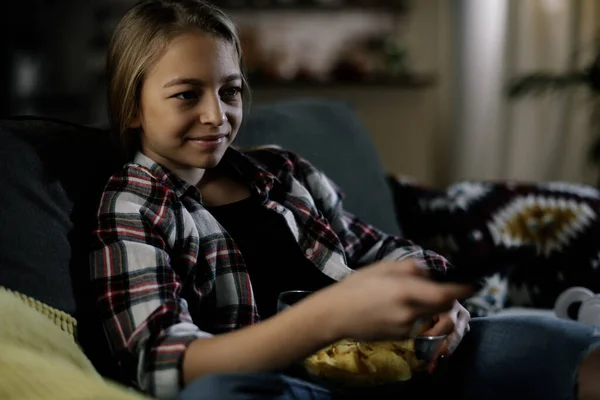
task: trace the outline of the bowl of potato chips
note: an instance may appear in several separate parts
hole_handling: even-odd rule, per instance
[[[424,336],[418,338],[399,341],[383,341],[373,342],[344,339],[327,346],[304,360],[304,366],[308,373],[320,379],[348,385],[368,386],[389,384],[408,381],[416,374],[425,372],[429,364],[444,340],[446,336]]]
[[[409,380],[415,375],[426,371],[428,366],[447,336],[419,336],[415,338],[399,341],[358,341],[351,339],[344,339],[336,342],[318,351],[304,360],[303,367],[312,377],[347,385],[366,386],[390,384]],[[280,293],[277,305],[278,312],[282,311],[309,296],[313,292],[300,290],[293,290]],[[431,327],[431,323],[422,323],[419,332],[423,335]]]

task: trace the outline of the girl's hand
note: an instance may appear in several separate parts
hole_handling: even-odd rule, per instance
[[[342,338],[349,337],[359,340],[400,340],[409,337],[415,326],[420,321],[431,319],[438,314],[453,310],[457,303],[457,299],[467,298],[473,291],[473,287],[466,285],[433,282],[427,278],[427,271],[418,266],[418,260],[381,262],[361,269],[347,278],[309,297],[306,301],[318,301],[321,307],[327,307],[328,320],[324,326],[333,330],[334,337]]]
[[[434,325],[423,334],[425,336],[431,336],[448,335],[448,336],[434,357],[434,361],[429,365],[430,373],[435,369],[438,359],[443,356],[450,356],[456,349],[462,340],[464,336],[469,330],[470,313],[456,300],[450,311],[434,317]]]

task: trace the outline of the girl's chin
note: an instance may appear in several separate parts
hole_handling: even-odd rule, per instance
[[[223,155],[220,151],[219,153],[208,154],[204,154],[200,156],[196,156],[190,157],[186,160],[186,164],[192,167],[204,169],[207,169],[216,167],[222,159]]]

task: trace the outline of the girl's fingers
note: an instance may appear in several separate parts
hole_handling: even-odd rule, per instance
[[[454,322],[448,315],[443,315],[434,326],[429,329],[423,333],[423,336],[436,336],[447,335],[453,332],[455,328]]]
[[[433,357],[432,361],[429,364],[427,368],[428,369],[428,373],[432,374],[435,370],[440,359],[448,354],[448,339],[446,339],[440,346],[440,347],[437,351]]]

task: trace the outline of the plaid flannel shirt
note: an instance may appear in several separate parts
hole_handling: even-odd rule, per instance
[[[108,181],[101,200],[93,250],[91,255],[92,273],[96,294],[106,333],[113,352],[125,374],[141,389],[159,398],[174,398],[182,387],[181,365],[184,352],[191,341],[254,324],[259,320],[248,273],[241,254],[229,235],[202,205],[199,191],[139,152],[136,158]],[[245,153],[229,148],[222,161],[236,170],[249,185],[254,194],[262,198],[264,206],[282,215],[306,257],[325,274],[340,281],[356,268],[384,259],[422,258],[430,268],[443,269],[447,267],[446,260],[434,253],[425,251],[407,240],[387,235],[343,210],[340,193],[326,176],[297,155],[271,146]],[[278,203],[269,196],[274,188],[284,194]]]

